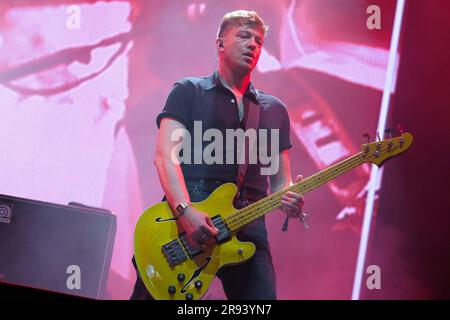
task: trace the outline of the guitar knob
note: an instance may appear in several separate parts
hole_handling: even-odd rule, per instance
[[[199,289],[201,288],[203,284],[202,281],[199,280],[195,282],[195,286],[198,290]]]
[[[192,300],[193,298],[193,294],[191,293],[187,293],[186,296],[186,300]]]
[[[173,295],[174,294],[176,293],[176,287],[174,286],[169,286],[168,289],[169,294]]]
[[[179,282],[183,282],[185,279],[185,275],[183,273],[179,273],[177,276],[177,278]]]

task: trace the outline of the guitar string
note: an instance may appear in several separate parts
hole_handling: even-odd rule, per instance
[[[287,192],[292,190],[299,189],[299,191],[308,192],[325,183],[333,179],[327,180],[334,175],[338,176],[342,173],[347,173],[345,172],[377,157],[374,156],[365,158],[364,154],[360,152],[349,158],[344,160],[337,164],[313,175],[285,189],[279,191],[266,198],[256,202],[238,211],[223,219],[229,228],[233,231],[244,225],[249,221],[252,221],[260,216],[261,216],[278,207],[281,196]],[[393,151],[388,149],[380,149],[380,155]],[[318,176],[323,176],[323,179],[316,180]],[[244,214],[250,210],[251,214]],[[263,211],[265,212],[261,215],[259,211]],[[265,204],[264,207],[260,205]]]
[[[232,214],[224,219],[230,228],[235,231],[235,227],[239,228],[242,224],[241,222],[253,221],[252,217],[256,216],[256,218],[260,216],[258,212],[275,206],[273,209],[279,206],[281,196],[287,192],[298,189],[303,193],[309,192],[309,190],[328,182],[327,179],[334,176],[346,171],[362,163],[359,158],[356,158],[360,154],[353,156],[355,158],[350,161],[351,158],[347,159],[348,162],[338,169],[336,168],[325,171],[320,174],[321,178],[317,181],[317,176],[311,176],[301,182],[279,191],[266,198],[252,204]],[[250,215],[246,213],[250,211]]]
[[[324,175],[326,171],[331,171],[331,175],[336,173],[336,167],[340,165],[342,166],[340,169],[348,171],[348,165],[353,166],[355,161],[353,160],[361,160],[360,164],[364,162],[360,157],[361,153],[358,153],[350,158],[346,159],[330,168],[326,169],[321,173],[317,173],[309,177],[301,182],[302,183],[295,184],[285,189],[278,192],[283,194],[288,191],[298,188],[303,189],[303,191],[309,192],[308,188],[312,186],[313,189],[317,186],[327,182],[326,179],[316,183],[314,183],[314,178]],[[253,221],[251,214],[241,215],[248,211],[252,211],[255,207],[260,207],[257,211],[261,210],[265,210],[273,206],[274,207],[268,210],[271,210],[279,206],[279,205],[274,206],[274,204],[278,204],[280,200],[279,195],[275,193],[261,202],[257,202],[238,211],[225,219],[227,222],[230,221],[230,225],[234,227],[237,223],[237,229],[241,226],[240,222],[244,219],[244,222]],[[380,149],[380,155],[389,152],[394,151],[388,147],[387,149]],[[308,180],[310,180],[313,182],[311,186],[306,185]],[[268,202],[268,205],[261,207],[262,202]],[[257,213],[252,216],[262,216],[258,213]],[[330,174],[328,173],[326,178],[329,178]],[[365,159],[369,159],[372,157],[368,157]],[[372,158],[376,158],[373,155]],[[341,165],[345,164],[345,166]],[[333,168],[335,169],[333,172]],[[352,160],[350,159],[355,158]]]
[[[234,231],[248,222],[253,220],[263,215],[269,211],[279,207],[279,202],[281,199],[281,195],[287,192],[298,188],[304,193],[310,191],[318,186],[330,181],[328,178],[336,174],[337,170],[341,170],[338,174],[347,172],[349,168],[355,167],[369,160],[373,160],[377,157],[371,156],[364,158],[364,154],[360,152],[351,157],[346,159],[330,168],[326,169],[321,173],[320,172],[313,175],[300,182],[278,192],[266,198],[252,204],[232,214],[224,219],[227,223],[230,229]],[[384,149],[380,149],[380,155],[393,151],[388,148]],[[315,181],[318,176],[324,176],[324,179],[319,181]],[[266,211],[261,215],[258,211]],[[308,182],[312,182],[312,184],[308,186]],[[250,210],[251,214],[245,214]],[[342,168],[335,168],[340,166]],[[311,187],[311,190],[307,190]]]
[[[363,163],[360,157],[361,153],[359,153],[347,159],[346,159],[335,165],[311,176],[303,180],[302,181],[287,188],[279,191],[266,198],[252,204],[238,211],[223,219],[230,231],[234,231],[270,211],[271,210],[279,206],[279,202],[282,195],[289,191],[293,190],[297,188],[307,190],[311,187],[313,189],[318,185],[328,182],[327,179],[334,176],[338,170],[338,175]],[[323,176],[322,180],[315,182],[318,175]],[[260,215],[260,211],[263,211],[262,215]],[[188,256],[192,256],[190,251]],[[274,208],[270,209],[274,204]],[[246,213],[250,210],[250,214]],[[188,247],[192,247],[190,243]],[[201,251],[197,249],[197,252]]]

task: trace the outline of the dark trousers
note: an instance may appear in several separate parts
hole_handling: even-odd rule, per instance
[[[221,268],[217,274],[222,283],[225,294],[229,300],[276,300],[276,280],[268,240],[264,217],[254,221],[240,230],[237,234],[237,238],[242,241],[252,241],[256,246],[256,251],[253,257],[247,262],[240,264]],[[192,202],[196,202],[204,200],[213,190],[206,190],[203,184],[187,182],[187,188]],[[147,291],[139,275],[133,256],[133,264],[136,270],[137,278],[132,295],[130,299],[135,300],[143,300],[152,299],[151,295]],[[240,202],[235,204],[238,208],[246,205]]]

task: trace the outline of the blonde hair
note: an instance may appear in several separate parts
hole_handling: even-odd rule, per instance
[[[217,33],[217,38],[220,38],[229,26],[243,26],[243,25],[258,29],[263,32],[264,36],[266,35],[269,29],[269,26],[265,24],[262,18],[254,11],[240,10],[235,11],[231,12],[225,14],[222,19]]]

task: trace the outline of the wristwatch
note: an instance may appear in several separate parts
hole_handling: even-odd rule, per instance
[[[185,212],[188,207],[189,205],[190,207],[190,203],[180,203],[176,208],[176,217],[178,218],[182,216]]]

